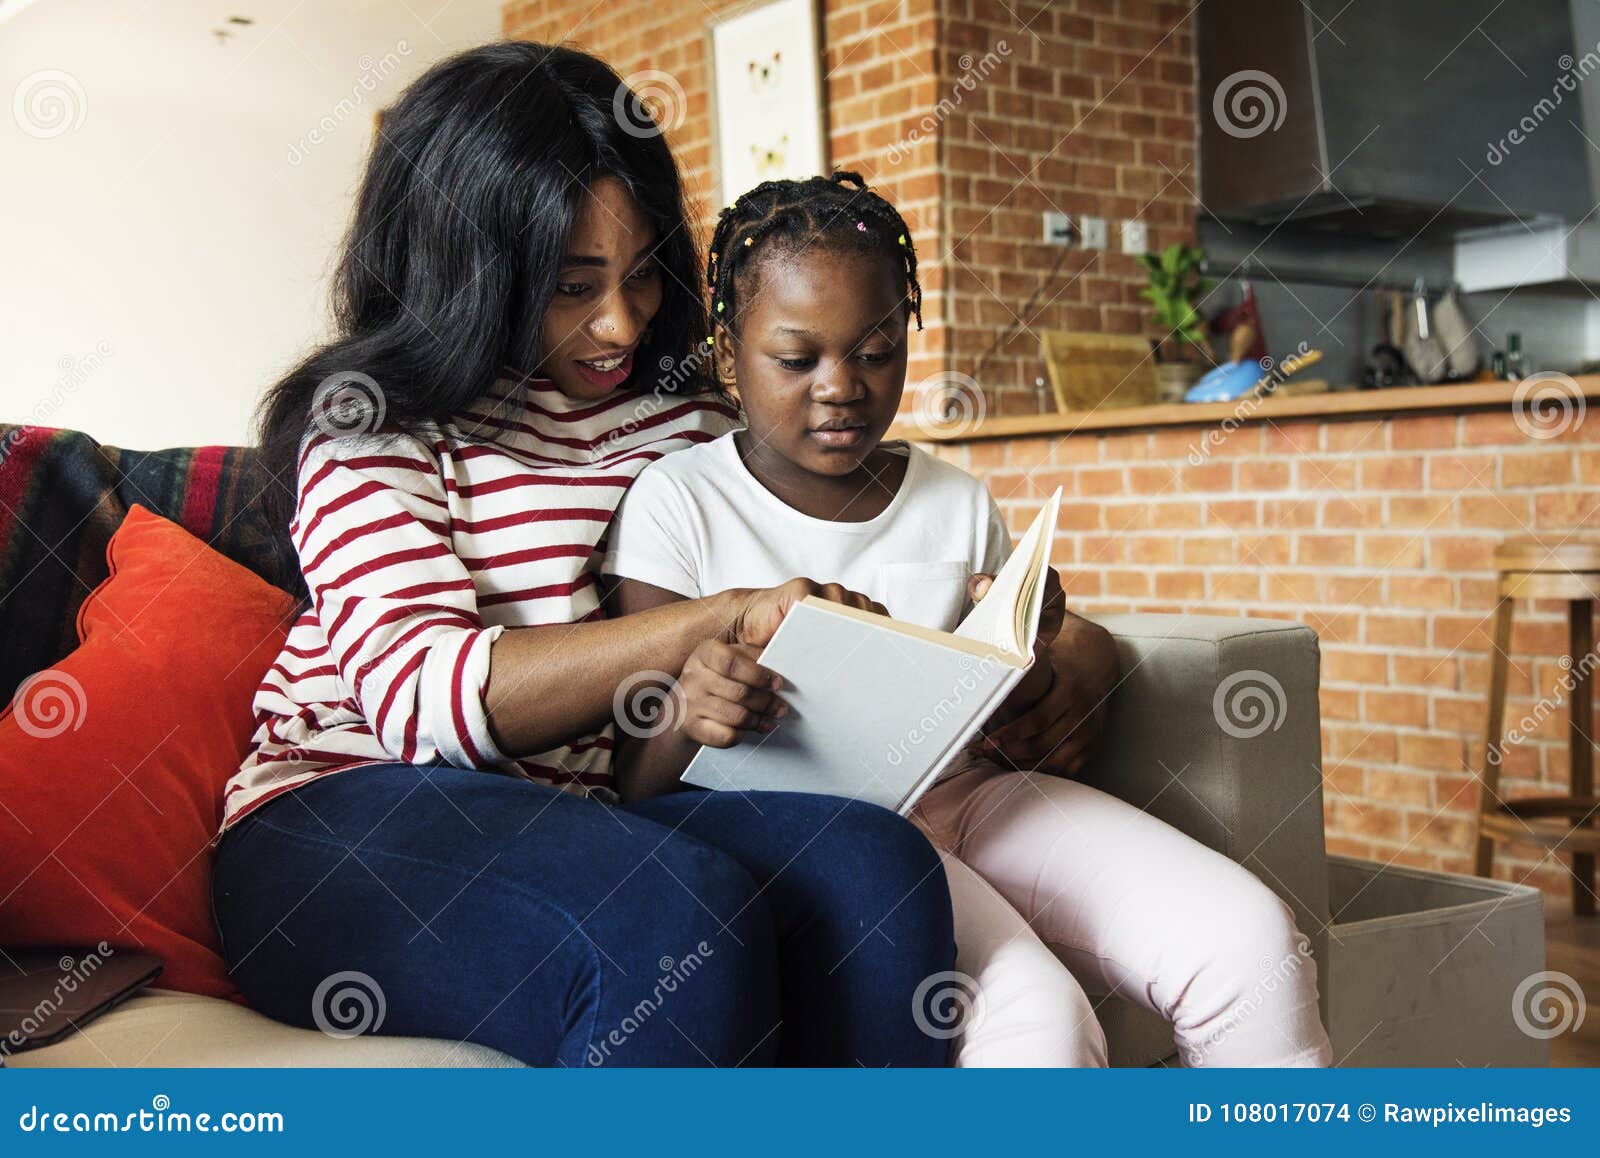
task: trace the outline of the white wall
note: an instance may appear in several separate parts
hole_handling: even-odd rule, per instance
[[[0,420],[83,429],[106,443],[135,448],[246,442],[255,399],[326,327],[326,277],[371,137],[373,113],[437,58],[500,35],[500,4],[489,0],[228,1],[38,0],[0,23],[0,393]],[[219,45],[211,32],[234,13],[256,20]]]

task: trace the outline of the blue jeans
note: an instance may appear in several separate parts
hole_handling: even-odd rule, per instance
[[[231,973],[253,1007],[283,1022],[345,1033],[359,1011],[339,996],[348,979],[382,994],[381,1033],[474,1041],[540,1065],[942,1065],[949,1043],[919,1030],[912,997],[923,979],[954,967],[949,891],[936,853],[910,822],[876,806],[804,794],[683,792],[614,808],[518,779],[455,768],[386,764],[347,769],[305,785],[255,810],[223,837],[214,869],[213,904]],[[370,1027],[378,1008],[373,997],[363,1014]]]

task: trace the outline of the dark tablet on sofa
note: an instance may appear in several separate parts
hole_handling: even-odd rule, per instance
[[[0,1056],[49,1045],[101,1015],[153,982],[162,971],[162,962],[151,954],[111,949],[103,944],[97,948],[79,949],[0,951]]]

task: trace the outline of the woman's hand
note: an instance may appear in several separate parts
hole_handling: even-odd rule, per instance
[[[1043,669],[1049,682],[1036,700],[1021,707],[1019,713],[988,735],[981,748],[989,755],[1020,769],[1033,769],[1071,778],[1081,771],[1104,726],[1109,700],[1121,670],[1114,642],[1104,628],[1069,613],[1058,633],[1040,656],[1035,666]]]
[[[752,645],[759,648],[769,642],[789,610],[807,596],[814,596],[858,609],[888,615],[886,609],[866,596],[847,589],[837,583],[819,584],[807,578],[796,578],[777,587],[749,590],[724,636],[724,642]]]
[[[700,644],[691,654],[678,681],[683,718],[677,727],[684,737],[697,744],[726,749],[739,743],[746,731],[770,732],[789,711],[788,705],[776,694],[782,678],[757,664],[760,646],[709,640]]]

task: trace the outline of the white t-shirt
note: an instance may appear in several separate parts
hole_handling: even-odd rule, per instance
[[[953,630],[968,609],[967,580],[972,573],[995,573],[1013,546],[999,510],[984,486],[965,472],[905,443],[884,443],[884,449],[909,456],[904,478],[894,498],[878,516],[865,522],[835,522],[811,517],[787,505],[749,474],[730,434],[665,456],[644,470],[629,490],[612,524],[603,573],[645,582],[693,599],[736,587],[771,587],[797,577],[840,584],[882,603],[895,618],[942,630]]]

